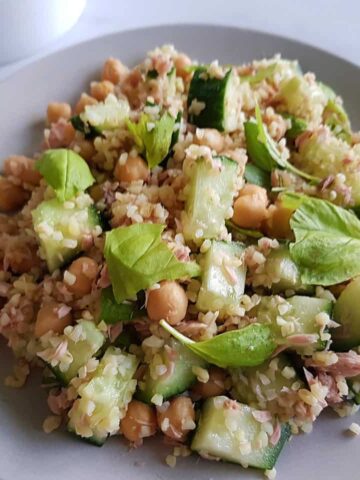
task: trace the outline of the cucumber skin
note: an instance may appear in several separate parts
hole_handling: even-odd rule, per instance
[[[195,71],[190,85],[188,97],[188,109],[195,98],[197,101],[205,103],[205,108],[201,111],[199,115],[189,114],[189,122],[201,128],[214,128],[220,131],[224,131],[225,127],[225,98],[227,86],[232,70],[229,70],[222,79],[212,78],[202,79],[201,75],[206,73],[206,69],[201,67]]]
[[[98,447],[102,447],[105,443],[108,437],[108,436],[102,438],[94,436],[86,438],[79,435],[72,429],[68,426],[67,431],[67,432],[73,436],[77,439],[90,445]]]
[[[264,459],[260,463],[258,459],[251,463],[251,459],[247,459],[246,463],[252,467],[265,470],[269,470],[273,468],[284,446],[291,436],[291,427],[287,424],[283,424],[280,439],[275,447],[266,447],[263,452]],[[212,404],[215,398],[222,398],[220,397],[214,397],[205,401],[204,405],[203,405],[199,422],[193,438],[192,440],[191,449],[199,452],[203,451],[207,451],[206,448],[198,448],[197,443],[202,441],[198,438],[201,434],[201,429],[204,424],[205,430],[208,423],[205,418],[212,414],[211,410],[212,408],[216,415],[221,415],[221,411],[217,410]],[[211,441],[213,435],[216,435],[216,431],[207,431],[209,440]],[[240,461],[232,460],[228,458],[221,458],[221,459],[231,463],[240,463]],[[222,418],[218,418],[216,424],[216,428],[221,427]],[[210,455],[215,454],[214,456],[220,456],[218,451],[217,453],[209,451]],[[242,405],[247,409],[252,409],[246,405]],[[253,454],[250,452],[249,457]]]
[[[360,345],[360,276],[350,282],[342,292],[336,302],[334,309],[334,320],[342,325],[341,327],[334,329],[332,335],[334,346],[336,350],[346,351],[351,349]]]

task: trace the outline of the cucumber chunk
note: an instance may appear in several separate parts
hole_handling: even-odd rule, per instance
[[[108,436],[118,433],[121,418],[125,416],[128,404],[131,400],[136,387],[137,382],[133,377],[139,364],[136,356],[126,353],[115,347],[109,347],[105,353],[94,373],[77,388],[78,396],[68,414],[69,419],[68,430],[89,441],[98,445],[102,445]]]
[[[219,311],[221,315],[236,314],[236,310],[239,305],[240,298],[244,291],[245,287],[246,267],[242,258],[245,247],[242,243],[236,242],[213,241],[210,248],[203,256],[202,261],[202,284],[200,289],[196,306],[200,310],[205,311]]]
[[[77,375],[80,368],[86,364],[89,359],[98,353],[105,342],[105,338],[103,334],[94,323],[86,320],[80,320],[76,326],[71,331],[67,330],[64,334],[60,336],[60,339],[67,342],[67,350],[71,356],[72,360],[67,370],[63,371],[57,366],[53,368],[49,362],[48,366],[62,385],[67,385]],[[79,329],[80,339],[75,342],[76,335],[73,336],[74,329]]]
[[[261,285],[261,278],[265,274],[269,278],[274,280],[271,286],[272,291],[276,293],[283,292],[287,290],[292,290],[293,292],[310,293],[313,291],[313,287],[302,284],[300,272],[298,267],[291,257],[289,249],[287,245],[282,245],[276,249],[272,249],[266,259],[264,267],[264,271],[258,274],[254,272],[253,279],[254,285]],[[259,282],[257,282],[257,278],[259,278]]]
[[[208,399],[202,408],[200,420],[190,448],[201,454],[240,464],[245,467],[249,466],[269,470],[273,468],[283,447],[290,436],[290,429],[288,425],[283,425],[280,438],[276,445],[272,446],[270,442],[265,446],[259,446],[259,437],[266,435],[261,424],[253,415],[255,410],[244,404],[239,403],[224,396],[219,396]]]
[[[40,250],[45,258],[50,273],[73,259],[76,255],[82,251],[82,242],[90,236],[98,235],[101,231],[99,215],[93,206],[91,198],[86,194],[82,194],[73,202],[62,203],[56,199],[47,200],[40,203],[32,213],[34,229],[40,244]],[[66,203],[75,203],[74,208],[65,208]],[[82,206],[78,206],[79,202]]]
[[[286,416],[288,421],[294,414],[290,407],[291,403],[285,401],[289,393],[289,398],[295,394],[292,388],[296,381],[297,389],[304,388],[304,383],[297,373],[293,365],[288,356],[284,354],[280,354],[276,358],[267,360],[262,366],[233,369],[230,371],[233,385],[232,396],[237,400],[256,408],[267,409],[278,414],[282,417]]]
[[[198,366],[202,367],[206,366],[206,362],[190,351],[187,347],[182,345],[177,341],[171,338],[167,343],[156,355],[148,365],[141,381],[139,381],[136,397],[145,402],[150,403],[153,396],[157,394],[162,396],[164,400],[183,392],[189,388],[196,380],[196,376],[193,371],[193,366]],[[159,365],[159,359],[161,359],[161,363],[167,367],[167,372],[160,376],[156,375],[156,366]]]
[[[318,316],[321,313],[331,314],[332,310],[332,302],[327,299],[304,296],[294,296],[287,299],[277,296],[266,296],[261,298],[260,304],[254,310],[258,322],[270,325],[274,335],[278,344],[286,346],[300,353],[310,354],[315,350],[321,350],[325,348],[326,343],[323,336],[325,332],[326,325],[323,325]]]
[[[242,102],[241,97],[240,80],[237,74],[231,69],[227,71],[223,78],[212,77],[205,67],[199,67],[194,73],[190,86],[187,101],[189,112],[189,122],[194,124],[201,128],[214,128],[220,131],[224,131],[231,132],[237,130],[241,124],[241,106]]]
[[[355,404],[360,405],[360,376],[355,376],[357,377],[349,378],[347,381],[349,388],[349,397],[353,400]]]
[[[186,186],[184,190],[185,198],[185,210],[182,217],[183,231],[185,239],[200,243],[205,239],[210,238],[218,238],[222,233],[226,233],[225,220],[232,215],[231,209],[237,189],[237,172],[238,168],[237,163],[225,156],[212,158],[212,161],[204,158],[199,158],[184,165],[184,169],[188,184]]]
[[[342,350],[346,351],[352,348],[360,345],[360,276],[350,282],[342,292],[335,304],[334,311],[334,320],[342,325],[341,326],[333,330],[332,337],[334,344],[335,350]]]

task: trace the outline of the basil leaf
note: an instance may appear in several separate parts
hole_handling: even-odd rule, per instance
[[[229,220],[230,221],[226,221],[226,225],[229,230],[239,234],[243,236],[247,236],[249,237],[258,239],[263,237],[264,236],[262,232],[255,230],[245,229],[238,226],[236,224]]]
[[[179,278],[199,276],[201,269],[195,262],[180,262],[161,238],[161,234],[164,229],[164,225],[154,224],[135,224],[127,227],[119,227],[106,233],[106,237],[104,253],[116,301],[120,304],[123,300],[134,298],[136,293],[151,286],[155,283],[162,280],[174,280]]]
[[[290,119],[291,123],[291,127],[286,131],[286,138],[287,138],[291,140],[297,139],[296,138],[307,130],[308,125],[306,121],[300,118],[290,114],[283,114],[282,116],[287,119]]]
[[[265,171],[257,166],[253,164],[247,163],[245,167],[244,177],[247,182],[253,184],[269,189],[271,185],[269,172]]]
[[[102,135],[100,130],[96,127],[84,122],[80,117],[80,115],[76,115],[76,116],[71,117],[70,121],[75,130],[79,131],[80,132],[84,135],[85,139],[93,139],[98,136]]]
[[[142,114],[138,123],[127,120],[127,126],[135,141],[136,145],[140,152],[145,154],[145,157],[150,168],[152,168],[160,164],[162,160],[166,157],[170,149],[175,123],[175,119],[167,112],[158,120],[152,121],[150,117],[146,114]]]
[[[161,320],[159,324],[179,341],[186,346],[193,352],[208,362],[223,368],[256,366],[261,364],[272,355],[276,347],[270,327],[266,325],[254,323],[238,330],[234,330],[220,334],[206,341],[196,342],[186,337],[168,324],[165,320]]]
[[[281,198],[285,207],[297,208],[290,221],[290,225],[295,235],[295,242],[289,245],[291,256],[300,269],[302,283],[307,284],[324,285],[324,286],[336,284],[350,279],[360,274],[360,221],[352,211],[344,209],[324,200],[302,196],[284,194]]]
[[[276,143],[269,134],[265,125],[263,124],[260,109],[258,105],[256,105],[255,110],[256,121],[249,121],[244,123],[247,150],[252,162],[257,166],[263,170],[270,172],[276,167],[280,167],[306,179],[317,183],[321,180],[304,172],[303,172],[287,161],[283,159]]]
[[[270,77],[274,74],[277,64],[275,63],[264,68],[260,69],[253,75],[242,76],[241,81],[247,82],[253,85],[261,82],[261,81]]]
[[[85,190],[94,183],[95,180],[86,162],[74,151],[67,149],[52,149],[46,151],[36,163],[36,168],[43,176],[47,182],[54,190],[57,198],[61,201],[65,201],[75,197],[79,193]]]
[[[100,321],[103,320],[107,324],[115,324],[119,322],[127,322],[131,320],[135,316],[133,315],[137,312],[137,308],[135,304],[127,303],[117,303],[114,296],[113,291],[111,286],[107,288],[102,290],[100,300]]]

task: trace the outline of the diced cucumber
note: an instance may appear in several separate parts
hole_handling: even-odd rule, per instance
[[[224,396],[219,396],[208,399],[203,406],[200,419],[190,449],[197,451],[200,455],[209,456],[251,467],[269,470],[273,468],[283,447],[290,436],[290,429],[288,425],[283,425],[280,438],[276,445],[272,446],[270,442],[264,447],[259,445],[259,438],[266,435],[263,425],[255,417],[255,410],[244,404],[239,403]]]
[[[121,418],[126,414],[127,406],[131,400],[136,387],[137,381],[133,378],[138,365],[138,360],[136,356],[126,353],[115,347],[109,347],[89,380],[84,381],[77,389],[78,396],[68,414],[69,419],[68,430],[89,441],[98,445],[102,445],[108,436],[118,433]]]
[[[287,299],[286,300],[278,296],[265,296],[261,298],[260,304],[254,310],[258,322],[270,325],[277,342],[281,345],[285,345],[294,350],[300,353],[310,353],[314,350],[320,350],[324,348],[327,343],[321,339],[325,329],[321,322],[317,321],[317,315],[323,312],[330,315],[332,311],[332,302],[327,299],[304,296],[294,296]]]
[[[360,345],[360,277],[357,277],[347,285],[340,295],[335,304],[334,311],[334,320],[342,325],[341,327],[334,329],[332,333],[332,337],[334,344],[335,350],[342,350],[346,351],[352,348]]]
[[[81,328],[80,339],[77,341],[73,341],[71,333],[68,332],[61,335],[61,339],[67,342],[67,349],[73,359],[66,371],[62,371],[57,367],[48,366],[63,385],[67,385],[78,373],[79,369],[86,364],[88,360],[99,352],[105,341],[104,335],[93,322],[85,320],[80,320],[74,328]]]
[[[277,412],[285,413],[289,408],[288,404],[281,402],[277,402],[281,397],[286,399],[286,391],[290,389],[295,382],[298,384],[298,388],[304,388],[304,383],[297,373],[287,355],[281,354],[276,357],[265,362],[261,366],[235,369],[230,370],[233,387],[232,394],[236,400],[257,408],[269,409],[270,405],[275,403]]]
[[[241,124],[241,99],[240,80],[237,74],[231,69],[227,71],[223,78],[212,77],[205,67],[200,67],[194,73],[190,86],[188,96],[189,122],[194,124],[202,128],[214,128],[220,131],[224,131],[231,132],[237,130]]]
[[[196,380],[196,376],[193,371],[193,366],[205,367],[206,362],[196,355],[191,352],[187,347],[182,345],[177,341],[171,338],[165,346],[157,354],[153,362],[148,364],[143,378],[139,382],[136,397],[145,402],[150,403],[153,396],[157,394],[161,395],[164,400],[183,392],[189,388]],[[156,368],[160,357],[162,362],[167,368],[167,372],[160,376],[157,375]]]
[[[87,105],[84,112],[80,114],[80,118],[84,123],[96,128],[101,131],[114,129],[124,125],[126,118],[128,118],[130,111],[130,107],[128,101],[124,98],[119,99],[113,94],[109,94],[103,102],[100,102],[93,105]]]
[[[77,206],[76,201],[66,203],[73,203],[75,208],[66,208],[66,205],[55,199],[48,200],[41,202],[38,206],[32,213],[34,229],[38,237],[40,245],[40,249],[46,260],[48,268],[51,273],[55,270],[68,262],[72,259],[83,249],[82,242],[90,236],[97,235],[96,227],[100,227],[100,221],[98,213],[92,205],[91,198],[86,194],[82,194],[81,199],[86,206]]]
[[[310,80],[301,75],[297,75],[290,78],[286,79],[281,82],[277,100],[279,104],[279,109],[285,112],[305,120],[315,125],[321,124],[322,119],[322,114],[327,102],[327,97],[323,90],[319,87],[317,83]]]
[[[349,397],[353,400],[355,404],[360,405],[360,376],[355,376],[357,377],[349,378],[347,381],[349,388],[350,392],[349,393]]]
[[[355,206],[360,205],[360,156],[356,146],[352,147],[340,138],[336,137],[330,129],[326,127],[320,127],[314,131],[300,142],[298,153],[294,155],[294,160],[297,166],[309,174],[314,175],[320,178],[325,178],[331,175],[344,174],[346,186],[351,187],[351,195]],[[351,162],[344,162],[345,159],[351,159]]]
[[[245,247],[242,243],[234,242],[212,241],[211,247],[204,255],[200,262],[202,266],[202,284],[200,289],[196,306],[200,311],[218,311],[222,314],[236,314],[236,309],[239,305],[240,298],[243,293],[245,288],[246,266],[242,257],[245,249]]]
[[[270,278],[274,279],[273,283],[271,287],[272,291],[276,293],[291,290],[294,292],[310,293],[313,291],[313,287],[303,285],[301,281],[301,277],[299,269],[295,262],[291,258],[289,249],[287,245],[282,245],[276,249],[272,249],[268,256],[266,257],[266,261],[264,266],[265,272],[261,272],[260,274],[253,274],[254,281],[256,281],[257,276],[265,274]]]
[[[202,158],[189,162],[184,168],[188,183],[184,190],[186,201],[182,219],[184,238],[199,243],[204,239],[211,238],[218,238],[221,233],[225,230],[225,219],[230,218],[233,200],[237,190],[237,163],[226,157],[215,157],[212,161]]]

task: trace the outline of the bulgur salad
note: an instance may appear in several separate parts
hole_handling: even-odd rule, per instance
[[[329,406],[342,416],[356,414],[360,400],[360,190],[360,133],[353,132],[340,96],[310,73],[303,73],[298,62],[275,57],[241,65],[200,64],[169,45],[151,51],[141,63],[131,70],[114,57],[105,61],[100,81],[91,82],[89,93],[82,93],[76,105],[49,103],[43,142],[32,158],[16,155],[5,158],[0,184],[0,247],[2,266],[0,273],[0,332],[17,358],[13,373],[4,380],[8,386],[22,387],[32,367],[42,368],[42,387],[47,390],[50,413],[42,425],[47,433],[63,425],[71,434],[100,446],[111,436],[122,434],[132,447],[140,447],[146,438],[159,433],[172,449],[165,462],[173,468],[178,458],[195,452],[210,460],[224,460],[263,470],[268,478],[275,478],[275,462],[291,435],[310,432],[317,417]],[[360,425],[349,422],[351,433],[360,434]]]

